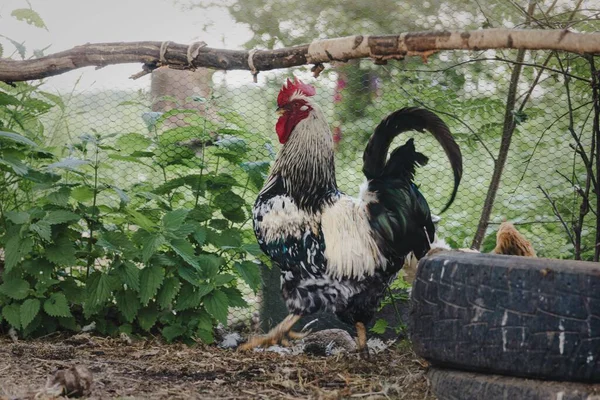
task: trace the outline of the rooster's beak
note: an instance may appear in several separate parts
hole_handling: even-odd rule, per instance
[[[285,109],[280,107],[279,106],[276,110],[276,113],[280,116],[281,116],[285,113]]]

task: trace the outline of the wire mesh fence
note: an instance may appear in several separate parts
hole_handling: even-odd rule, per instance
[[[218,270],[225,288],[238,288],[243,297],[228,296],[229,324],[279,320],[285,310],[278,300],[279,276],[267,268],[269,261],[260,253],[252,232],[251,206],[280,147],[274,131],[277,94],[286,77],[296,76],[317,88],[316,100],[330,123],[335,144],[337,181],[342,191],[356,196],[362,181],[362,152],[376,125],[391,112],[406,106],[420,106],[436,112],[449,126],[463,152],[464,174],[456,200],[437,225],[438,235],[455,248],[471,246],[479,226],[483,227],[482,251],[488,252],[494,247],[496,227],[505,219],[513,222],[532,243],[539,257],[593,259],[596,240],[596,199],[594,109],[592,85],[593,58],[557,52],[500,50],[475,52],[448,52],[431,55],[427,60],[411,58],[379,65],[370,60],[330,63],[317,79],[312,77],[310,66],[259,73],[255,84],[251,75],[211,70],[181,71],[162,68],[153,72],[146,89],[133,92],[118,89],[125,76],[114,76],[114,87],[60,94],[60,99],[42,115],[35,138],[60,156],[49,168],[62,175],[74,199],[90,208],[80,230],[107,249],[103,255],[86,255],[90,262],[78,268],[102,269],[116,260],[103,258],[118,241],[105,233],[125,229],[135,232],[162,218],[163,228],[172,222],[171,238],[164,234],[165,241],[181,239],[175,232],[193,236],[192,247],[173,245],[174,253],[193,266],[193,257],[206,256],[201,262]],[[224,6],[236,23],[247,25],[252,33],[246,44],[248,48],[269,48],[307,43],[314,39],[355,34],[381,34],[435,29],[520,28],[567,28],[579,31],[598,31],[600,11],[593,1],[506,1],[502,2],[461,0],[409,2],[387,0],[361,1],[304,2],[302,9],[293,1],[232,1],[224,5],[184,3],[193,12]],[[414,136],[417,149],[429,157],[429,164],[418,169],[416,181],[435,215],[444,206],[452,190],[452,173],[442,148],[428,135],[416,132],[396,138],[396,146]],[[193,270],[181,272],[182,266],[161,259],[167,267],[164,279],[172,278],[168,268],[180,269],[173,292],[153,291],[167,303],[179,295],[178,303],[190,299],[189,307],[196,306]],[[490,214],[481,216],[495,171],[501,171]],[[189,232],[184,223],[164,221],[164,212],[186,209]],[[100,190],[75,185],[80,180]],[[116,211],[126,209],[129,220]],[[259,281],[272,292],[265,295]],[[49,196],[41,187],[38,196]],[[83,241],[80,251],[87,250],[87,242]]]

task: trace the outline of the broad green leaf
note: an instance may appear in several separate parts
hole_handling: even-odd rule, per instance
[[[181,282],[175,277],[169,277],[164,281],[162,286],[159,291],[157,297],[157,304],[163,309],[167,309],[171,307],[172,303],[179,291],[181,287]]]
[[[217,191],[230,190],[234,186],[243,186],[238,183],[236,179],[228,174],[222,173],[215,176],[214,175],[208,176],[206,180],[207,182],[207,189],[213,191]]]
[[[125,154],[130,154],[136,151],[145,151],[153,143],[147,136],[137,133],[129,133],[121,136],[117,139],[116,144],[121,150]]]
[[[211,219],[210,223],[209,223],[211,227],[212,227],[219,230],[224,230],[228,229],[230,224],[229,221],[222,219]]]
[[[28,275],[36,279],[38,282],[43,281],[51,280],[54,270],[54,266],[44,258],[35,258],[27,259],[22,262],[20,266]]]
[[[70,317],[72,316],[66,295],[62,293],[53,293],[44,303],[43,307],[45,312],[49,315],[53,317]]]
[[[110,185],[111,189],[114,190],[117,195],[118,195],[122,205],[125,205],[129,203],[130,202],[130,198],[125,191],[113,185]]]
[[[15,152],[4,151],[4,152],[0,158],[0,164],[3,164],[11,168],[13,172],[17,175],[21,176],[25,176],[29,171],[29,167],[21,161],[20,156],[19,158]]]
[[[198,114],[198,110],[175,108],[177,109],[171,109],[165,112],[160,113],[157,117],[155,124],[159,125],[160,124],[174,116],[178,116],[178,119],[183,119],[186,115],[190,115],[190,114],[194,115]],[[178,99],[174,97],[168,96],[164,96],[160,99],[164,101],[169,101],[177,103]],[[195,126],[193,132],[198,131]]]
[[[183,177],[179,177],[170,180],[162,184],[156,188],[152,191],[154,194],[161,195],[167,194],[174,190],[175,189],[180,187],[186,185],[186,179]]]
[[[55,240],[54,244],[45,247],[45,252],[44,257],[48,260],[58,265],[69,266],[76,264],[77,260],[75,256],[76,251],[70,239],[66,236],[62,236]]]
[[[228,220],[233,222],[240,223],[245,222],[247,218],[243,208],[237,208],[239,209],[225,210],[221,210],[222,215]]]
[[[251,244],[246,244],[242,245],[242,249],[254,256],[259,256],[263,254],[263,253],[260,247],[257,243],[249,243]]]
[[[48,30],[43,20],[37,12],[30,8],[23,8],[21,9],[16,9],[11,12],[11,15],[20,21],[23,21],[30,25]]]
[[[201,280],[198,270],[186,264],[183,264],[178,266],[178,273],[181,278],[193,285],[197,286],[200,284]]]
[[[162,283],[164,279],[165,272],[163,268],[158,266],[151,266],[143,269],[140,274],[140,289],[139,294],[141,303],[146,306],[149,302],[156,294]]]
[[[221,287],[220,290],[227,295],[229,306],[232,307],[246,308],[249,306],[239,290],[234,287]]]
[[[377,319],[376,323],[374,325],[370,330],[372,332],[378,334],[384,334],[388,326],[388,322],[386,320],[379,318],[381,319]]]
[[[7,280],[5,275],[5,280],[0,286],[0,293],[1,293],[13,299],[20,300],[25,298],[29,295],[30,286],[28,282],[24,280],[19,278]]]
[[[20,306],[14,303],[9,305],[2,307],[2,315],[10,325],[16,329],[21,329],[21,323]]]
[[[198,262],[200,266],[200,271],[203,278],[207,279],[211,279],[215,277],[219,270],[219,268],[224,262],[223,258],[216,256],[212,254],[202,254],[198,256]]]
[[[140,287],[140,282],[139,278],[140,270],[134,263],[129,261],[126,261],[119,264],[115,269],[117,276],[120,278],[121,282],[127,285],[127,287],[135,291],[139,291]]]
[[[40,301],[37,299],[27,299],[22,303],[20,307],[21,323],[23,329],[25,329],[33,320],[39,312],[40,308]]]
[[[169,232],[169,236],[173,238],[178,239],[186,238],[191,234],[195,232],[197,228],[197,223],[193,222],[188,222],[190,223],[185,223],[182,225],[176,230]]]
[[[188,263],[196,268],[200,268],[197,257],[195,254],[195,251],[191,243],[185,239],[173,239],[170,243],[170,247],[180,256]]]
[[[117,305],[117,307],[126,320],[131,323],[134,321],[138,311],[141,307],[140,301],[138,298],[138,294],[131,290],[126,290],[124,291],[120,291],[115,294],[115,298]]]
[[[74,317],[70,316],[72,317],[58,317],[57,319],[60,326],[71,331],[77,332],[81,330],[81,326],[78,325],[77,321]]]
[[[161,332],[162,334],[168,342],[170,342],[174,339],[184,334],[186,330],[186,328],[180,325],[176,324],[177,325],[170,325],[163,328]]]
[[[197,337],[202,340],[203,343],[210,344],[214,343],[214,335],[212,329],[208,330],[202,329],[198,329],[196,332]]]
[[[86,294],[84,286],[79,285],[75,279],[69,277],[59,283],[59,287],[72,304],[83,304],[85,300],[85,296]]]
[[[172,256],[162,253],[158,253],[151,257],[149,261],[150,265],[169,266],[175,266],[179,264],[180,264],[179,259],[175,259],[175,257],[170,257]]]
[[[219,208],[224,211],[231,211],[239,208],[245,205],[244,199],[238,195],[230,191],[229,191],[218,194],[214,199],[214,204]]]
[[[217,247],[222,248],[238,248],[242,245],[241,230],[234,228],[226,229],[221,232],[217,232],[209,229],[208,234],[207,241]]]
[[[94,194],[94,190],[90,187],[86,186],[79,186],[71,190],[71,197],[76,200],[80,202],[84,202],[93,199]]]
[[[187,283],[183,283],[182,287],[177,298],[175,309],[179,311],[198,307],[200,304],[203,298],[213,290],[212,286],[207,285],[203,285],[193,286]]]
[[[212,316],[205,310],[205,309],[202,308],[195,310],[195,315],[197,319],[196,327],[200,329],[213,331],[213,325],[214,325]]]
[[[25,327],[23,327],[22,333],[23,337],[27,337],[40,328],[43,322],[43,330],[46,332],[53,332],[57,330],[57,323],[55,319],[44,314],[39,312],[30,323]],[[22,326],[23,324],[21,320]]]
[[[102,304],[107,301],[110,297],[112,289],[110,279],[108,274],[96,271],[91,274],[87,280],[86,284],[87,298],[87,305],[92,308]]]
[[[211,207],[205,204],[200,204],[190,211],[188,217],[198,222],[203,222],[208,220],[211,219],[213,211],[212,211]]]
[[[174,231],[180,228],[187,216],[190,210],[180,209],[167,212],[163,217],[162,222],[165,230]]]
[[[221,291],[217,289],[207,295],[204,300],[204,306],[209,313],[218,321],[219,321],[225,325],[227,325],[228,308],[229,304],[226,294]]]
[[[244,162],[239,165],[246,171],[248,175],[250,180],[256,189],[260,190],[262,187],[267,176],[271,163],[267,161],[260,161],[256,162]]]
[[[64,210],[57,210],[53,211],[49,211],[43,219],[44,222],[50,225],[66,223],[66,222],[77,221],[81,219],[81,216],[72,212]]]
[[[30,227],[29,227],[31,231],[37,233],[44,241],[49,242],[51,241],[51,225],[46,222],[42,220],[30,225]]]
[[[241,262],[237,262],[233,265],[235,270],[239,275],[248,285],[256,294],[262,283],[259,265],[253,262],[249,261],[243,261]]]
[[[230,282],[235,279],[235,276],[234,276],[230,274],[218,274],[218,275],[214,277],[213,282],[215,286],[222,286]]]
[[[242,139],[238,137],[230,135],[225,135],[223,138],[215,142],[215,144],[218,148],[222,150],[226,150],[231,153],[240,155],[244,153],[248,150],[248,146],[246,142]]]
[[[102,232],[98,240],[97,244],[110,250],[114,252],[119,252],[131,255],[136,253],[137,251],[134,245],[130,240],[125,233],[116,231],[106,231]]]
[[[67,187],[61,187],[61,188],[51,193],[46,196],[45,200],[52,204],[64,207],[68,205],[68,202],[71,195],[71,188]]]
[[[36,143],[25,137],[16,133],[0,131],[0,140],[8,140],[33,147],[37,147]],[[20,100],[12,96],[2,92],[0,92],[0,106],[11,104],[20,104]],[[13,102],[16,101],[16,103]]]
[[[154,222],[141,213],[133,209],[127,208],[127,212],[131,218],[131,222],[137,225],[143,229],[149,232],[155,231],[156,225]]]
[[[5,253],[5,265],[6,271],[10,271],[21,259],[32,251],[33,247],[33,241],[31,237],[21,238],[17,233],[10,236],[6,242],[4,249]]]
[[[160,247],[162,245],[167,242],[163,235],[159,234],[149,234],[145,239],[143,243],[142,254],[142,259],[145,263],[152,257]]]
[[[70,157],[62,159],[63,160],[48,165],[46,168],[50,170],[54,169],[59,168],[76,171],[83,165],[90,164],[90,161],[86,160],[77,159],[75,158]]]
[[[205,243],[207,235],[207,231],[206,227],[198,225],[195,230],[194,234],[194,238],[199,246],[201,246]]]
[[[148,331],[155,325],[158,315],[158,311],[154,305],[150,305],[139,310],[137,317],[138,323],[143,330]]]
[[[30,216],[27,212],[26,212],[9,211],[5,213],[6,218],[15,224],[24,224],[28,222],[29,222]]]

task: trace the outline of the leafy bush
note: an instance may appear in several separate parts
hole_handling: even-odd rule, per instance
[[[103,334],[159,332],[168,340],[179,338],[212,341],[212,328],[218,321],[226,325],[230,308],[248,306],[239,289],[245,285],[256,291],[261,283],[256,257],[260,252],[250,229],[251,203],[267,172],[270,161],[246,161],[259,159],[262,144],[245,140],[252,135],[231,121],[244,121],[233,113],[224,114],[218,124],[190,110],[173,110],[163,114],[150,113],[149,134],[135,133],[104,135],[96,132],[80,136],[79,142],[68,148],[66,156],[59,159],[62,149],[47,149],[37,143],[44,129],[38,118],[60,100],[24,83],[14,87],[2,86],[0,93],[0,172],[0,248],[4,248],[4,265],[0,287],[0,327],[12,327],[25,336],[43,335],[61,328],[76,330],[94,321],[97,330]],[[151,171],[163,177],[161,184],[143,182],[120,188],[114,177],[114,167],[125,163]],[[183,118],[187,126],[168,129],[167,120],[174,116]]]

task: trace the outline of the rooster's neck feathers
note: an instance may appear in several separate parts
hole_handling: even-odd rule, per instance
[[[288,141],[282,148],[272,169],[271,178],[278,177],[282,180],[285,191],[293,198],[301,208],[306,208],[318,209],[331,193],[337,191],[335,172],[333,141],[331,133],[325,117],[318,106],[311,104],[312,110],[307,117],[299,122],[294,129]]]

